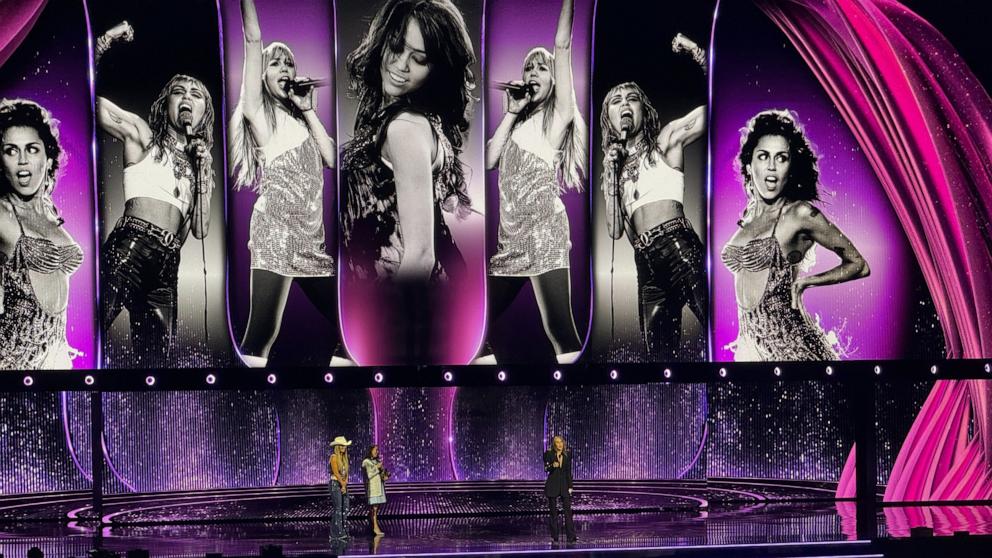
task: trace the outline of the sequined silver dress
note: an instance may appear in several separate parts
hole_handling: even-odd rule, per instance
[[[791,308],[791,287],[795,279],[797,264],[788,263],[774,234],[777,221],[770,236],[754,239],[743,246],[727,244],[721,254],[721,260],[735,275],[738,303],[739,337],[733,346],[736,361],[799,361],[838,360],[838,356],[821,327],[812,319],[804,308]],[[765,275],[763,290],[756,304],[742,304],[742,291],[760,285]]]
[[[499,172],[499,196],[500,204],[497,252],[490,258],[489,273],[495,276],[536,276],[552,270],[569,268],[570,234],[568,218],[555,175],[554,161],[557,154],[546,138],[541,127],[542,115],[537,113],[515,128],[505,146],[500,159]]]
[[[80,246],[74,243],[58,246],[47,239],[27,236],[18,218],[21,234],[15,244],[12,257],[0,252],[0,356],[0,370],[71,369],[71,350],[66,339],[66,308],[54,312],[45,308],[39,300],[31,281],[30,272],[45,274],[59,273],[68,276],[75,272],[82,263],[83,255]]]
[[[251,254],[251,268],[265,270],[289,277],[306,277],[329,276],[334,274],[334,259],[326,252],[323,218],[323,162],[315,142],[305,125],[281,111],[276,111],[277,124],[274,133],[263,150],[265,160],[250,223],[250,238],[248,244]]]

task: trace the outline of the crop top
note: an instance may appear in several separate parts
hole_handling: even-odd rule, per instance
[[[183,159],[177,167],[174,153],[167,149],[160,162],[155,160],[160,148],[154,145],[142,160],[125,168],[123,181],[125,201],[140,197],[158,200],[174,206],[184,215],[188,212],[192,199],[192,171]]]
[[[630,157],[638,157],[638,163],[636,167],[632,165],[626,165],[621,176],[623,181],[623,198],[622,202],[627,214],[631,215],[639,208],[652,202],[670,200],[683,203],[684,193],[684,174],[668,165],[660,154],[656,154],[654,165],[650,163],[647,156],[640,153],[631,153]]]

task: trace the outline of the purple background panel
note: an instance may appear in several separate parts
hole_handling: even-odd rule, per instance
[[[49,110],[59,122],[60,143],[63,150],[63,159],[52,198],[65,222],[64,228],[81,247],[84,254],[84,264],[71,276],[67,317],[67,336],[69,345],[83,352],[72,362],[75,369],[95,369],[97,361],[96,296],[95,278],[98,256],[95,247],[92,141],[92,105],[88,75],[89,60],[85,15],[81,4],[70,0],[54,0],[49,2],[21,44],[0,67],[0,98],[22,98],[34,101]]]
[[[807,309],[827,331],[836,331],[850,359],[897,359],[917,355],[941,338],[933,320],[920,318],[917,307],[932,305],[928,295],[913,287],[922,281],[905,236],[882,189],[850,131],[798,55],[774,26],[751,5],[722,3],[715,30],[711,115],[711,196],[710,217],[713,360],[733,360],[733,353],[726,347],[738,337],[736,298],[732,274],[720,262],[719,253],[735,231],[746,203],[741,178],[734,164],[740,145],[740,130],[752,116],[765,109],[790,109],[796,113],[819,157],[821,208],[825,215],[850,238],[872,267],[870,277],[848,283],[807,290],[803,298]],[[825,248],[817,247],[816,265],[806,273],[815,274],[835,266],[839,260]]]
[[[485,228],[483,215],[473,214],[462,221],[445,212],[444,217],[466,262],[468,272],[464,280],[457,285],[449,284],[448,297],[432,317],[452,332],[444,342],[444,361],[433,364],[466,364],[474,357],[482,341],[485,325]],[[380,348],[388,342],[372,324],[376,318],[391,310],[377,303],[381,294],[373,282],[348,281],[348,273],[342,273],[339,289],[342,337],[350,355],[361,365],[382,364],[384,358]],[[364,0],[336,0],[337,89],[339,147],[353,137],[357,100],[349,97],[346,58],[357,46],[381,2]],[[464,166],[469,195],[474,209],[483,214],[487,211],[484,190],[484,134],[482,105],[477,102],[460,158]],[[481,60],[482,14],[483,0],[465,0],[456,2],[464,17],[476,56]],[[485,96],[481,67],[479,62],[472,69],[477,85],[474,96]]]
[[[552,51],[561,2],[554,0],[536,2],[529,0],[491,0],[486,3],[485,89],[483,93],[486,117],[485,138],[490,138],[505,114],[504,93],[491,87],[495,83],[521,79],[525,55],[538,45]],[[570,262],[572,309],[580,339],[585,341],[590,321],[589,200],[591,181],[587,180],[583,192],[568,191],[562,197],[568,215],[571,239]],[[542,325],[532,290],[527,286],[488,334],[504,340],[513,347],[514,360],[533,361],[553,352]],[[591,132],[593,126],[589,111],[592,38],[593,0],[576,0],[572,32],[572,66],[574,87],[579,108]],[[486,172],[486,249],[487,261],[496,251],[499,220],[499,173],[496,169]]]
[[[296,59],[298,76],[331,79],[330,86],[316,89],[317,114],[330,136],[337,141],[335,126],[333,5],[325,0],[295,0],[289,10],[287,4],[278,0],[257,0],[256,5],[264,46],[276,41],[288,44]],[[247,324],[249,309],[250,280],[249,223],[257,194],[247,189],[234,192],[233,165],[227,180],[228,194],[228,309],[234,346],[239,345]],[[292,290],[286,306],[281,330],[270,355],[270,362],[290,361],[315,365],[326,365],[334,348],[327,338],[336,336],[337,323],[329,324],[297,287]],[[240,0],[221,0],[224,46],[227,113],[223,121],[227,126],[238,102],[242,81],[244,50]],[[336,231],[337,227],[336,172],[332,169],[325,169],[323,202],[326,251],[337,259]]]

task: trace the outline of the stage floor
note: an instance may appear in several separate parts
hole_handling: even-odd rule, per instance
[[[40,546],[47,556],[85,556],[94,546],[120,552],[138,548],[148,549],[152,556],[199,556],[215,551],[227,556],[257,556],[260,546],[279,545],[286,555],[436,555],[444,553],[517,554],[560,550],[574,555],[634,551],[657,555],[715,552],[721,548],[751,549],[756,556],[871,555],[865,541],[856,541],[853,503],[826,500],[827,489],[815,486],[729,481],[725,483],[576,483],[575,518],[579,540],[572,544],[551,542],[540,483],[424,483],[391,485],[381,522],[385,537],[367,536],[369,525],[357,495],[349,528],[351,539],[343,543],[329,541],[329,504],[324,487],[288,487],[204,492],[107,496],[99,522],[82,493],[6,499],[0,505],[0,554],[21,558],[31,546]],[[967,530],[974,535],[992,534],[992,506],[883,508],[876,525],[877,537],[908,536],[910,526],[931,525],[939,536]],[[781,500],[786,493],[796,499]]]

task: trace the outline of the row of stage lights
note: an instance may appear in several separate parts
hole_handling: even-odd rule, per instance
[[[385,370],[378,370],[371,376],[375,384],[383,384],[386,380]],[[449,369],[442,372],[443,381],[449,384],[455,382],[455,373]],[[218,374],[210,373],[204,377],[204,383],[208,386],[214,386],[218,381]],[[562,382],[566,377],[561,369],[555,369],[551,374],[551,379],[555,382]],[[504,370],[499,370],[496,375],[498,383],[505,383],[510,379],[508,373]],[[84,375],[83,384],[87,387],[93,387],[97,383],[94,375]],[[147,375],[144,382],[150,388],[155,387],[158,382],[156,375]],[[271,385],[276,385],[280,379],[276,373],[269,373],[266,377],[266,382]],[[620,371],[612,368],[608,373],[608,378],[614,382],[620,380]],[[675,376],[671,368],[665,368],[660,375],[665,380],[671,380]],[[35,382],[33,375],[24,375],[23,380],[24,387],[32,387]],[[335,380],[334,373],[328,372],[323,375],[324,384],[333,384]],[[727,378],[730,374],[726,367],[720,367],[717,372],[719,378]],[[785,374],[780,366],[775,366],[772,370],[772,374],[776,377],[781,377]],[[829,377],[834,375],[835,371],[834,366],[825,366],[824,371],[825,375]],[[882,375],[883,370],[881,365],[873,365],[873,371],[876,376]],[[932,365],[929,370],[931,375],[939,375],[939,369],[938,365]],[[986,374],[992,374],[992,363],[986,363],[983,368]]]

